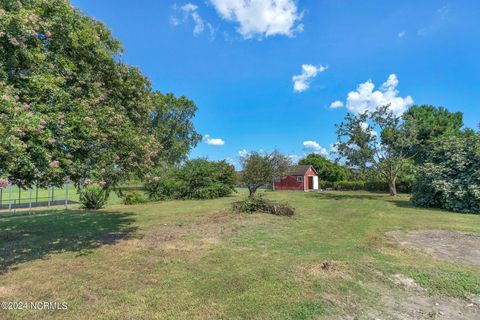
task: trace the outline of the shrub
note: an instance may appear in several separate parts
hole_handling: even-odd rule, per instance
[[[178,199],[211,199],[230,195],[235,189],[236,179],[234,167],[224,161],[219,161],[215,162],[204,159],[195,159],[187,161],[179,168],[172,168],[165,173],[152,178],[145,183],[145,189],[149,198],[153,200]]]
[[[181,190],[183,190],[182,182],[175,179],[176,175],[172,173],[168,173],[162,177],[154,177],[150,179],[145,183],[144,188],[146,192],[149,199],[156,201],[170,199],[181,199]]]
[[[333,185],[336,190],[340,190],[344,191],[351,190],[364,190],[365,186],[365,182],[363,181],[338,181],[333,183]]]
[[[108,194],[106,190],[97,184],[90,184],[80,191],[80,201],[83,209],[97,210],[103,208],[108,198]]]
[[[329,189],[334,188],[334,182],[328,181],[319,181],[319,188],[322,189]]]
[[[126,205],[130,205],[139,204],[147,202],[147,200],[143,194],[138,191],[131,191],[127,193],[124,199],[124,204]]]
[[[250,196],[243,200],[234,202],[232,205],[233,212],[241,212],[245,213],[262,212],[282,216],[293,216],[295,211],[291,206],[286,203],[281,203],[269,200],[266,199],[260,196]]]
[[[437,207],[457,212],[474,213],[480,213],[480,137],[474,134],[469,136],[445,138],[438,142],[430,152],[429,160],[419,167],[414,184],[412,200],[415,205],[426,207]]]
[[[382,181],[376,180],[374,181],[369,181],[365,182],[365,190],[372,191],[380,191],[384,192],[385,191],[389,191],[389,186],[387,182],[386,181]]]

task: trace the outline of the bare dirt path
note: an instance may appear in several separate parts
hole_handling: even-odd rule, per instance
[[[398,231],[393,231],[386,234],[397,240],[401,245],[421,250],[431,254],[433,257],[446,260],[453,262],[462,262],[480,266],[480,234],[439,230],[419,230],[406,233]]]

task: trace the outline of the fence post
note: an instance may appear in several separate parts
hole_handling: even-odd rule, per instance
[[[65,201],[65,209],[68,209],[68,196],[69,186],[70,180],[68,176],[66,179],[66,186]]]
[[[48,186],[47,191],[47,195],[48,207],[50,207],[50,192],[51,186]]]
[[[13,188],[11,184],[9,187],[9,211],[11,211],[12,207],[12,202],[11,204],[12,196],[12,192],[13,192],[12,188]]]
[[[30,198],[29,201],[29,214],[32,208],[32,192],[33,192],[32,188],[30,188],[29,197]]]

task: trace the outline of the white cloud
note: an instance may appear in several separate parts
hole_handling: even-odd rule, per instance
[[[195,36],[203,32],[205,27],[204,28],[204,24],[203,20],[197,12],[192,12],[191,15],[193,20],[195,24],[193,32]]]
[[[304,149],[311,151],[315,152],[314,153],[326,156],[328,156],[329,153],[326,148],[322,147],[320,144],[315,141],[311,141],[311,140],[309,141],[304,141],[303,143]]]
[[[298,164],[298,163],[302,158],[303,157],[295,154],[291,154],[289,155],[288,156],[288,157],[293,164]]]
[[[193,32],[195,36],[203,32],[205,27],[204,28],[204,23],[202,18],[201,17],[198,13],[197,9],[199,7],[191,3],[188,3],[180,7],[180,10],[183,11],[186,15],[190,15],[192,18],[194,22],[194,28]]]
[[[302,72],[300,75],[296,75],[292,77],[292,81],[294,82],[294,91],[297,92],[303,92],[309,89],[311,80],[315,77],[320,73],[325,71],[329,68],[321,65],[317,67],[317,66],[307,64],[303,64],[305,65],[302,65]]]
[[[238,152],[238,154],[241,158],[245,157],[249,155],[249,152],[245,149],[241,150]]]
[[[217,138],[212,138],[208,135],[205,135],[204,138],[204,140],[207,145],[214,146],[221,146],[225,145],[225,141],[223,139]]]
[[[331,144],[330,147],[330,153],[337,153],[338,151],[338,145],[336,142],[335,144]]]
[[[177,17],[171,16],[170,18],[170,22],[173,27],[174,25],[174,27],[179,25],[180,23],[179,19]]]
[[[335,109],[343,107],[344,105],[342,101],[336,100],[338,101],[335,101],[330,104],[330,108],[333,109]]]
[[[378,137],[378,132],[373,129],[368,123],[364,122],[363,121],[360,125],[361,129],[365,132],[370,129],[370,132],[371,136],[376,137]]]
[[[366,111],[372,111],[381,106],[390,105],[390,110],[397,115],[401,114],[410,106],[414,103],[413,99],[410,95],[404,98],[400,97],[397,88],[399,82],[395,74],[391,74],[387,80],[379,89],[374,91],[375,87],[374,83],[370,80],[359,85],[356,90],[351,92],[348,94],[346,107],[350,111],[357,114]]]
[[[397,34],[398,38],[403,38],[406,34],[406,32],[404,31],[402,31]]]
[[[196,37],[205,31],[205,25],[209,31],[213,40],[214,36],[214,30],[213,26],[209,23],[204,21],[204,20],[198,12],[198,6],[192,3],[188,3],[178,7],[175,5],[173,6],[173,10],[183,12],[183,19],[181,20],[175,16],[170,16],[170,23],[174,26],[178,26],[182,22],[186,22],[190,16],[193,21],[194,25],[193,33]]]
[[[295,33],[303,31],[303,26],[300,22],[302,18],[302,14],[298,12],[296,1],[292,0],[209,0],[213,5],[221,17],[226,20],[235,22],[239,24],[237,31],[246,39],[256,37],[266,37],[276,35],[294,36]]]
[[[180,11],[181,10],[187,13],[195,11],[198,9],[198,6],[191,3],[188,3],[180,7]]]

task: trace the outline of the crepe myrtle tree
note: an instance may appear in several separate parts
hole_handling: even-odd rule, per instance
[[[417,143],[416,133],[412,129],[408,130],[404,127],[402,118],[390,111],[389,105],[377,108],[374,112],[367,111],[357,115],[349,113],[345,117],[344,121],[336,125],[338,141],[337,142],[338,153],[340,157],[345,159],[347,165],[355,169],[365,171],[371,169],[375,170],[383,176],[388,183],[389,187],[389,192],[391,196],[397,195],[396,184],[397,177],[406,161],[414,155],[413,150]]]
[[[271,153],[266,153],[252,152],[245,155],[240,158],[242,169],[242,180],[248,188],[250,197],[256,193],[257,189],[265,185],[273,182],[275,178],[284,176],[291,164],[291,158],[280,153],[280,152],[276,150]]]
[[[190,120],[196,110],[195,105],[186,99],[152,92],[150,81],[137,69],[122,62],[121,57],[123,50],[120,43],[102,23],[84,15],[66,0],[35,0],[28,1],[6,0],[0,2],[0,176],[21,187],[60,185],[68,177],[79,186],[87,181],[103,181],[107,189],[132,176],[144,177],[163,156],[167,162],[175,162],[176,157],[181,159],[199,139],[193,129]]]

